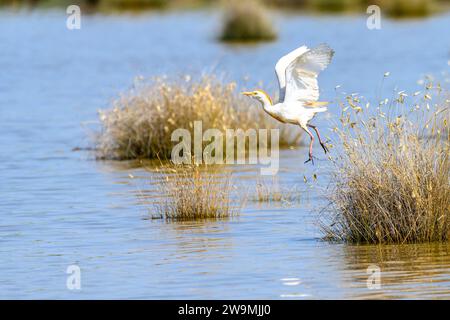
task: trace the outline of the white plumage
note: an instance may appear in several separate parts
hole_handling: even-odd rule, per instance
[[[279,102],[274,104],[267,93],[262,90],[257,90],[250,92],[243,92],[243,94],[254,98],[261,102],[265,111],[274,118],[284,123],[289,123],[298,125],[307,132],[311,139],[309,154],[309,158],[306,162],[313,161],[312,148],[314,137],[307,127],[313,128],[318,136],[320,144],[326,153],[328,150],[321,138],[318,129],[309,123],[316,113],[323,112],[327,110],[325,106],[328,102],[319,102],[319,88],[317,78],[320,72],[326,68],[331,61],[334,52],[327,44],[322,44],[309,50],[305,45],[300,47],[280,58],[275,67],[275,71],[279,82]]]

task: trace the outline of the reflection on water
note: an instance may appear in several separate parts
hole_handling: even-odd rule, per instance
[[[281,186],[299,193],[300,200],[286,207],[273,203],[247,202],[239,217],[230,220],[199,222],[170,222],[149,219],[149,203],[159,196],[158,183],[151,179],[153,163],[127,162],[97,162],[89,152],[71,150],[89,145],[85,127],[79,124],[97,118],[96,109],[108,106],[109,99],[128,87],[136,75],[152,76],[161,74],[192,73],[214,70],[239,81],[250,74],[249,87],[259,80],[274,85],[273,64],[280,55],[303,43],[312,45],[327,41],[337,52],[334,61],[320,79],[323,100],[334,100],[334,86],[339,84],[348,91],[370,96],[374,94],[384,71],[391,71],[391,77],[383,83],[386,90],[394,88],[417,91],[416,80],[424,73],[438,73],[447,65],[449,48],[442,37],[442,30],[448,26],[450,16],[446,15],[425,20],[400,23],[386,21],[380,31],[367,31],[365,17],[312,17],[292,15],[278,16],[280,40],[269,44],[241,47],[223,45],[213,40],[218,18],[209,12],[151,14],[134,17],[93,15],[84,17],[82,29],[73,33],[65,29],[66,16],[64,12],[13,13],[0,10],[0,142],[0,170],[2,177],[0,188],[0,298],[90,298],[231,299],[258,298],[278,299],[361,298],[449,298],[449,245],[351,246],[321,242],[316,220],[325,202],[323,192],[328,185],[329,163],[318,148],[316,166],[304,164],[306,157],[303,149],[281,150],[278,180]],[[260,168],[253,166],[230,166],[239,191],[254,192]],[[67,267],[73,264],[80,265],[83,290],[74,293],[66,288]],[[366,288],[366,270],[369,264],[378,264],[382,272],[382,289],[373,291]],[[338,107],[330,106],[330,114],[316,119],[325,136],[332,134],[329,119],[337,115]]]
[[[225,220],[217,221],[191,221],[193,222],[174,221],[166,223],[161,228],[161,232],[169,233],[165,235],[174,238],[178,247],[175,256],[181,259],[187,255],[192,255],[210,252],[219,252],[214,258],[219,259],[224,257],[232,246],[232,240],[222,236],[229,231],[228,219]]]
[[[429,244],[384,245],[380,246],[344,246],[344,255],[343,260],[346,277],[346,281],[352,288],[363,289],[352,297],[361,298],[393,299],[406,298],[450,298],[450,243],[435,243]],[[381,288],[377,290],[367,290],[367,275],[366,270],[369,265],[377,265],[381,270]]]

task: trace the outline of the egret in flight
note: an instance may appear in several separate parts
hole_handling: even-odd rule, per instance
[[[279,84],[279,102],[274,105],[269,95],[264,90],[257,90],[249,92],[243,92],[242,94],[256,99],[262,104],[264,111],[274,118],[283,123],[288,123],[298,125],[310,136],[309,158],[305,163],[310,161],[314,164],[312,148],[313,148],[314,137],[309,128],[311,128],[316,132],[319,142],[325,153],[328,153],[328,148],[321,138],[319,131],[316,127],[308,122],[318,113],[326,111],[328,102],[324,102],[318,101],[319,97],[319,90],[317,78],[319,73],[327,67],[331,61],[334,52],[327,44],[322,44],[309,50],[306,46],[302,46],[284,56],[276,63],[275,70]]]

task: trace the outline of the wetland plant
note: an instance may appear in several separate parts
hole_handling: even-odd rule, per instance
[[[169,164],[158,169],[162,175],[161,179],[158,183],[161,189],[163,196],[162,201],[156,205],[156,213],[152,217],[164,218],[167,220],[179,220],[177,221],[220,219],[229,218],[238,214],[240,206],[239,204],[240,200],[233,199],[232,195],[233,187],[231,174],[221,172],[217,166],[213,167],[194,165],[179,165]]]
[[[281,203],[288,206],[292,205],[295,202],[300,202],[300,193],[296,186],[290,187],[281,186],[279,182],[278,176],[273,176],[273,179],[258,179],[256,186],[256,195],[254,200],[261,203]]]
[[[242,1],[233,0],[228,3],[225,10],[224,23],[222,31],[219,39],[223,41],[244,42],[265,41],[274,40],[277,36],[276,32],[268,15],[261,2],[256,0]]]
[[[430,82],[423,93],[417,92],[409,97],[403,92],[399,92],[397,97],[391,101],[387,99],[382,101],[373,109],[360,98],[354,95],[348,96],[345,103],[341,103],[342,113],[339,125],[335,128],[342,151],[338,157],[334,159],[335,173],[332,178],[333,188],[330,198],[332,217],[321,224],[327,240],[353,243],[398,243],[448,241],[450,234],[450,134],[449,130],[450,114],[449,110],[450,102],[439,86],[435,86]]]
[[[435,12],[443,10],[446,8],[444,1],[428,0],[264,0],[268,5],[302,9],[303,10],[309,10],[321,12],[333,12],[337,13],[342,12],[364,12],[369,5],[378,5],[383,13],[381,14],[396,18],[419,17],[423,17]]]
[[[169,0],[98,0],[100,8],[112,9],[110,8],[125,10],[130,10],[151,9],[159,9],[167,7],[171,1]]]
[[[230,26],[227,30],[232,37],[242,37],[249,34],[253,40],[266,40],[275,38],[276,34],[262,7],[262,2],[272,7],[284,7],[323,12],[344,12],[348,11],[363,12],[370,5],[378,5],[384,14],[395,18],[414,17],[423,17],[433,13],[445,10],[448,6],[445,0],[348,0],[260,0],[260,4],[253,0],[245,0],[241,1],[233,0],[233,3],[227,2],[230,8],[227,22]],[[183,9],[204,6],[211,6],[215,2],[210,0],[77,0],[73,1],[67,0],[0,0],[0,6],[57,7],[66,7],[71,4],[80,5],[83,10],[117,11],[130,11],[170,9]],[[239,10],[235,9],[240,5],[241,7],[251,1],[252,11]],[[247,37],[243,39],[236,38],[241,41],[247,40]]]
[[[385,10],[386,14],[390,16],[395,18],[416,17],[422,17],[430,15],[434,9],[435,1],[431,0],[379,0],[374,3],[379,3],[382,10]]]
[[[212,76],[205,76],[198,80],[186,76],[174,79],[158,78],[149,82],[139,80],[132,89],[115,100],[111,109],[98,111],[102,130],[96,135],[95,142],[98,159],[114,159],[119,160],[132,159],[153,158],[169,159],[176,142],[172,142],[171,135],[174,130],[181,128],[188,130],[194,136],[194,121],[202,121],[203,131],[211,128],[217,129],[225,133],[225,129],[272,129],[279,128],[279,143],[281,147],[299,143],[300,135],[298,128],[282,126],[267,116],[247,99],[237,92],[235,83],[223,83]]]

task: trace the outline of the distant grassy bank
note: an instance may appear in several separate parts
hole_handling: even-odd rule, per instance
[[[234,0],[230,0],[226,6],[226,11],[224,19],[224,25],[219,40],[231,42],[270,41],[276,39],[277,33],[267,12],[263,4],[256,0],[246,0],[245,2]]]
[[[373,4],[378,5],[381,9],[382,15],[393,17],[417,17],[426,16],[447,9],[450,5],[450,0],[260,0],[264,4],[274,8],[283,8],[314,12],[331,12],[335,13],[348,12],[358,12],[365,13],[368,6]],[[82,7],[97,10],[113,10],[117,11],[128,10],[142,10],[199,7],[204,6],[225,4],[229,1],[211,0],[0,0],[0,5],[21,6],[23,5],[35,7],[67,6],[71,4],[76,4]]]
[[[326,12],[333,12],[337,13],[342,12],[360,12],[365,13],[368,6],[373,5],[378,5],[381,9],[381,14],[393,17],[416,17],[425,16],[440,11],[448,5],[450,1],[446,0],[265,0],[270,5],[281,7],[288,7],[296,9],[305,9],[313,11]]]
[[[65,7],[73,4],[78,5],[82,8],[101,11],[130,11],[160,9],[167,9],[175,7],[177,8],[201,6],[207,5],[213,2],[212,0],[0,0],[0,6],[24,6],[41,8],[50,7]]]

